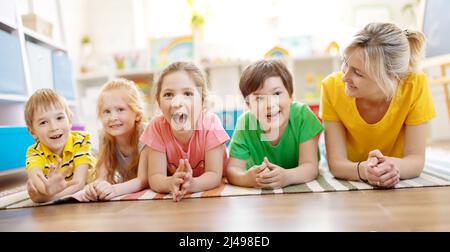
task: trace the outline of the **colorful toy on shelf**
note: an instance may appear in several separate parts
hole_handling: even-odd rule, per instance
[[[325,76],[321,73],[316,73],[310,72],[305,75],[305,77],[306,87],[303,96],[304,100],[309,101],[315,101],[319,99],[320,97],[320,86],[321,82],[324,77]]]
[[[276,46],[272,48],[267,52],[265,53],[264,58],[285,58],[289,56],[289,51],[286,49],[279,46]]]
[[[326,49],[326,53],[330,55],[334,55],[333,56],[339,55],[340,49],[340,48],[337,42],[333,41],[328,45],[328,47]]]
[[[115,54],[114,56],[114,60],[116,65],[116,69],[119,70],[123,70],[125,67],[125,57],[123,55]]]

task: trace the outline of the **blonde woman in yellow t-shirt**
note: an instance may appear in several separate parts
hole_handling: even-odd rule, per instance
[[[320,116],[324,120],[327,155],[330,170],[335,177],[350,180],[361,180],[375,186],[389,188],[395,186],[400,180],[419,176],[423,169],[425,157],[426,123],[436,115],[425,74],[415,71],[426,39],[422,33],[415,31],[402,30],[392,23],[371,23],[358,32],[349,46],[345,49],[342,71],[332,74],[323,80],[322,87]]]

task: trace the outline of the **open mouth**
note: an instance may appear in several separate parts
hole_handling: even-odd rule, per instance
[[[55,140],[60,139],[63,135],[64,134],[59,134],[57,135],[51,136],[50,139]]]
[[[276,119],[278,119],[280,115],[280,111],[275,111],[277,112],[272,112],[267,114],[266,116],[268,121],[278,120]]]
[[[175,124],[180,125],[182,125],[186,123],[188,119],[188,115],[185,113],[181,112],[177,112],[172,115],[172,120]]]

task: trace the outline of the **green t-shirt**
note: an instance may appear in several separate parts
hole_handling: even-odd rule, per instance
[[[318,119],[306,104],[293,102],[290,107],[290,115],[288,124],[278,144],[274,146],[268,141],[263,140],[263,132],[257,119],[249,112],[244,113],[238,120],[236,125],[236,129],[232,137],[230,148],[230,156],[242,160],[247,160],[246,169],[248,169],[255,165],[260,165],[266,155],[270,162],[287,169],[298,167],[299,153],[299,145],[304,142],[314,137],[322,131],[323,127]]]

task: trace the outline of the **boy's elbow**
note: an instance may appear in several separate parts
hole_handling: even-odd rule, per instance
[[[311,171],[307,177],[305,179],[305,183],[311,182],[312,181],[316,179],[317,179],[318,175],[319,175],[319,171],[318,166],[317,164],[310,164],[310,167]]]

